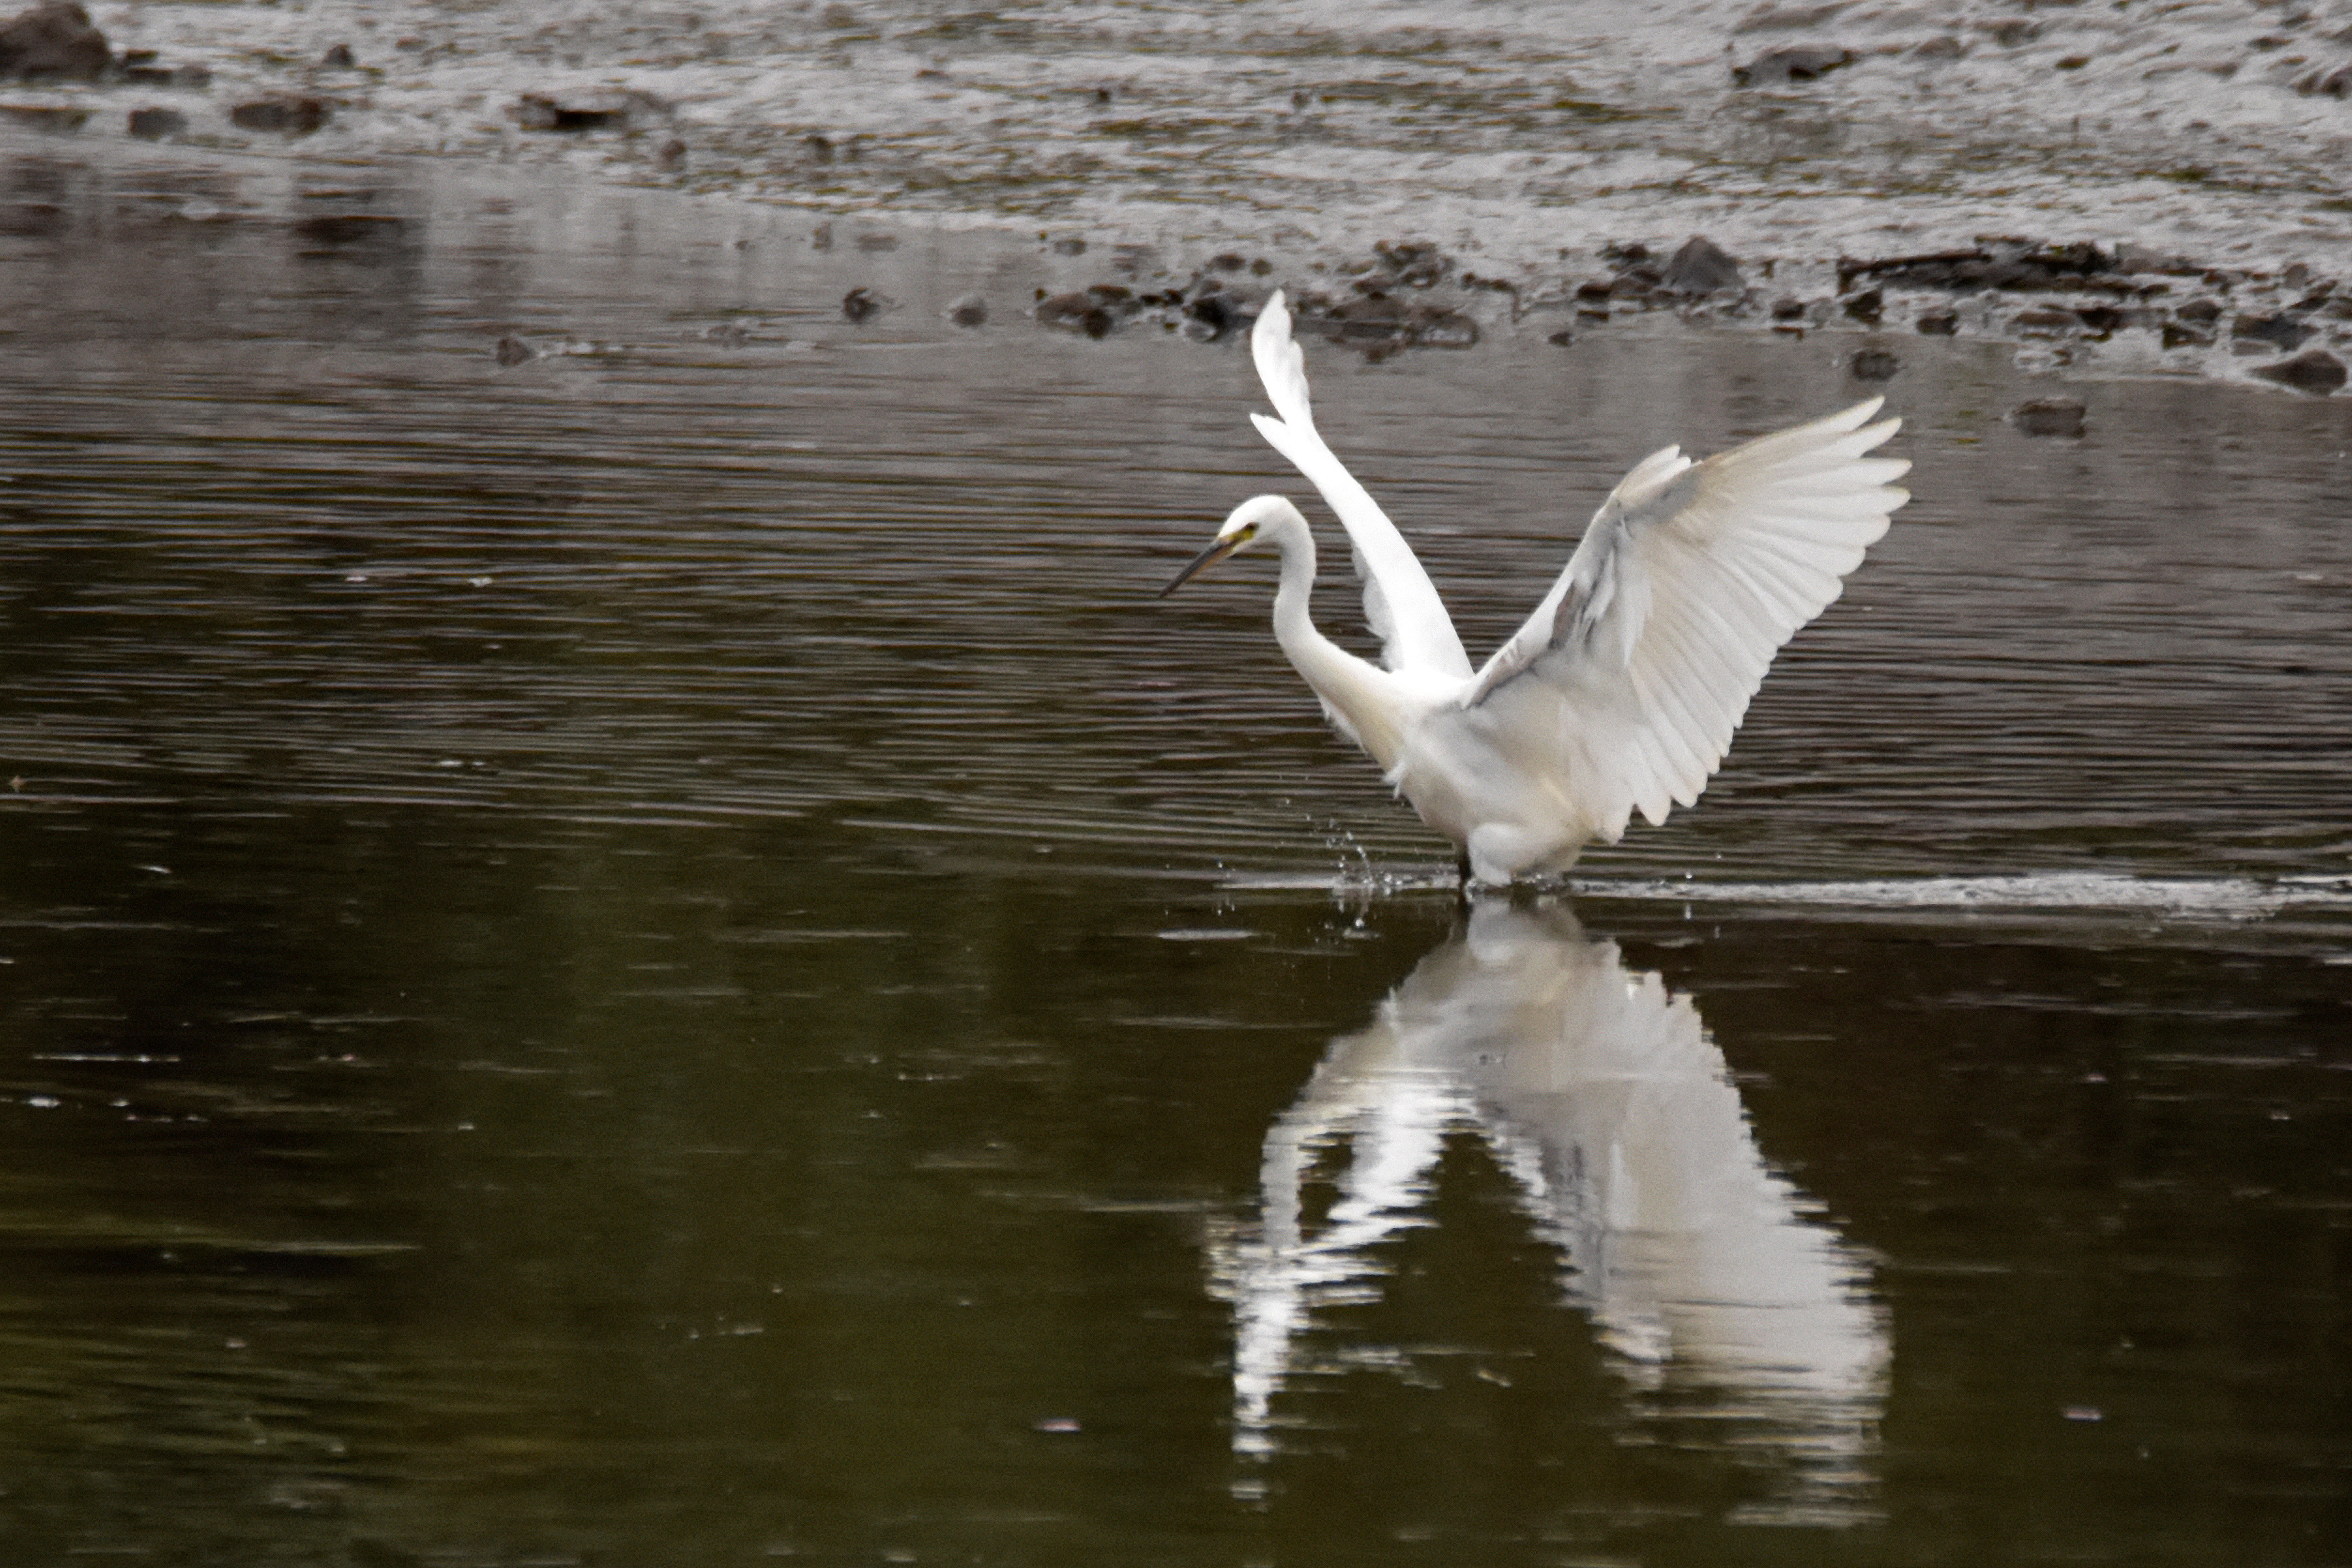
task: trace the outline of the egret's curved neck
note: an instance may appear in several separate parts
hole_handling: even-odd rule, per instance
[[[1317,549],[1305,518],[1292,510],[1261,524],[1261,537],[1271,541],[1280,552],[1280,577],[1272,612],[1276,637],[1286,657],[1318,696],[1334,721],[1385,768],[1394,763],[1402,735],[1393,719],[1388,688],[1393,678],[1330,641],[1315,627],[1309,616],[1309,602],[1317,571]]]
[[[1309,613],[1309,602],[1318,570],[1318,552],[1310,531],[1304,519],[1294,512],[1261,526],[1262,536],[1270,537],[1280,555],[1279,581],[1273,609],[1274,627],[1278,644],[1311,683],[1316,679],[1305,660],[1328,648],[1331,653],[1343,653],[1314,626]]]

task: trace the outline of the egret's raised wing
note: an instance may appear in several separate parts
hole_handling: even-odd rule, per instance
[[[1363,583],[1366,616],[1382,643],[1384,664],[1393,670],[1423,670],[1467,679],[1472,668],[1434,586],[1397,528],[1328,448],[1313,424],[1302,350],[1292,339],[1289,312],[1278,289],[1267,301],[1252,332],[1253,361],[1278,416],[1251,416],[1258,431],[1311,482],[1340,521],[1354,546],[1356,566]]]
[[[1695,465],[1670,447],[1641,462],[1603,502],[1561,576],[1531,617],[1484,668],[1463,703],[1493,716],[1496,730],[1537,752],[1521,760],[1544,771],[1591,833],[1614,842],[1634,808],[1658,825],[1675,804],[1692,805],[1717,768],[1776,651],[1831,602],[1908,494],[1892,484],[1910,464],[1864,457],[1897,430],[1900,420],[1866,424],[1884,400],[1872,399],[1825,419],[1759,438]]]

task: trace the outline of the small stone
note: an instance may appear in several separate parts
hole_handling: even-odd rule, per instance
[[[230,121],[240,129],[299,136],[313,133],[330,122],[332,111],[325,101],[314,97],[273,97],[236,105],[230,110]]]
[[[1870,382],[1882,382],[1893,379],[1900,368],[1900,362],[1894,353],[1881,349],[1866,348],[1855,351],[1848,363],[1849,373],[1854,379]]]
[[[1883,292],[1875,288],[1856,294],[1845,301],[1843,308],[1847,317],[1875,326],[1882,318],[1884,306]]]
[[[960,297],[950,303],[945,311],[945,317],[954,326],[966,329],[975,329],[984,325],[988,318],[988,309],[984,299],[976,292]]]
[[[875,316],[884,309],[886,302],[882,296],[864,286],[851,289],[844,297],[841,309],[845,319],[854,324],[861,324]]]
[[[2313,334],[2313,330],[2289,315],[2275,315],[2251,317],[2241,315],[2233,323],[2231,332],[2232,339],[2247,339],[2271,344],[2283,351],[2293,351]]]
[[[95,80],[113,68],[114,60],[105,37],[91,22],[82,5],[52,0],[0,25],[0,78]]]
[[[1551,345],[1564,347],[1571,345],[1575,340],[1574,332],[1568,329],[1561,329],[1549,334],[1546,341]]]
[[[1803,321],[1807,313],[1807,307],[1803,301],[1793,297],[1783,297],[1773,304],[1770,310],[1771,319],[1777,322]]]
[[[1069,237],[1055,240],[1050,247],[1055,254],[1073,257],[1084,254],[1087,248],[1087,241],[1082,237]]]
[[[64,135],[77,132],[89,117],[90,111],[85,108],[58,105],[27,105],[8,104],[0,106],[0,118],[51,134]]]
[[[2009,418],[2021,432],[2030,437],[2079,437],[2085,433],[2085,406],[2080,400],[2064,397],[2053,397],[2029,401],[2013,408]]]
[[[355,56],[348,44],[339,43],[327,49],[319,62],[320,68],[347,70],[358,68]]]
[[[177,110],[166,108],[150,107],[131,110],[128,116],[128,132],[135,139],[157,141],[184,133],[188,126],[186,117]]]
[[[1744,66],[1735,67],[1732,73],[1737,86],[1750,87],[1813,80],[1858,58],[1853,51],[1843,47],[1821,46],[1798,46],[1770,50]]]
[[[494,353],[497,363],[503,367],[511,367],[535,358],[535,352],[519,337],[508,335],[500,338],[495,346]]]
[[[1921,313],[1915,321],[1916,331],[1924,335],[1956,336],[1959,320],[1955,312],[1948,310],[1935,310]]]
[[[2177,308],[2174,313],[2180,320],[2209,325],[2218,320],[2224,309],[2220,302],[2210,298],[2200,297],[2188,301]]]
[[[685,167],[689,151],[688,144],[681,138],[672,137],[664,142],[656,151],[655,162],[657,168],[664,172],[676,172]]]
[[[2189,274],[2201,270],[2176,253],[2159,251],[2128,241],[2116,245],[2114,260],[2115,270],[2133,274]]]
[[[1099,339],[1108,335],[1116,324],[1113,314],[1089,292],[1076,291],[1048,297],[1039,301],[1034,315],[1041,324],[1066,331],[1080,331],[1091,338]]]
[[[2050,332],[2074,329],[2080,325],[2079,319],[2073,311],[2053,308],[2035,308],[2018,312],[2011,321],[2013,325],[2027,331]]]
[[[511,112],[519,126],[524,130],[576,133],[604,130],[630,130],[648,121],[662,119],[667,107],[649,94],[622,88],[595,88],[571,94],[530,93],[520,96]]]
[[[2290,360],[2254,368],[2252,374],[2315,395],[2328,396],[2344,386],[2347,377],[2347,366],[2326,350],[2312,349]]]
[[[2163,324],[2159,333],[2162,348],[2168,349],[2189,347],[2205,348],[2212,345],[2214,339],[2211,332],[2174,321]]]
[[[1691,296],[1703,296],[1722,290],[1741,289],[1743,281],[1738,261],[1703,237],[1693,236],[1675,254],[1664,268],[1661,286],[1673,292]]]
[[[1425,319],[1414,321],[1412,326],[1413,342],[1424,346],[1453,349],[1465,349],[1475,345],[1479,339],[1479,330],[1475,320],[1460,312],[1440,311]]]

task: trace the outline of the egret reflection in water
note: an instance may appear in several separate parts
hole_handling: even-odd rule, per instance
[[[1613,943],[1587,937],[1565,908],[1487,900],[1383,1002],[1370,1027],[1336,1039],[1295,1103],[1274,1122],[1264,1142],[1259,1224],[1214,1245],[1217,1287],[1234,1305],[1234,1448],[1248,1456],[1276,1453],[1276,1400],[1289,1380],[1324,1361],[1306,1348],[1315,1309],[1376,1297],[1384,1241],[1429,1220],[1433,1175],[1450,1136],[1474,1132],[1489,1145],[1541,1234],[1562,1252],[1566,1300],[1587,1314],[1637,1408],[1731,1418],[1745,1451],[1777,1455],[1788,1479],[1758,1516],[1821,1521],[1856,1518],[1865,1505],[1891,1347],[1884,1313],[1869,1297],[1866,1265],[1763,1160],[1723,1058],[1689,998],[1670,994],[1659,975],[1628,971]],[[1341,1143],[1349,1154],[1323,1222],[1308,1226],[1303,1194]]]

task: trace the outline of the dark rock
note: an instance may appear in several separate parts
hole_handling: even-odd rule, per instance
[[[1479,330],[1475,320],[1459,312],[1443,310],[1417,311],[1408,321],[1412,342],[1421,346],[1454,349],[1465,349],[1475,345],[1479,340]]]
[[[2347,378],[2347,366],[2326,350],[2313,349],[2286,361],[2253,368],[2252,374],[2319,396],[2329,395],[2344,386]]]
[[[1948,310],[1922,312],[1916,320],[1916,329],[1920,334],[1951,336],[1956,335],[1958,324],[1957,313]]]
[[[2341,99],[2352,98],[2352,63],[2330,68],[2324,68],[2311,72],[2294,82],[2294,91],[2307,96],[2315,94]]]
[[[326,69],[354,69],[357,66],[355,56],[348,44],[338,43],[324,52],[319,63],[320,68]]]
[[[1980,28],[1990,35],[1996,42],[2005,47],[2015,47],[2040,36],[2040,24],[2020,18],[2008,18],[1979,25]]]
[[[2024,240],[1989,243],[1975,250],[1934,253],[1864,261],[1842,258],[1839,264],[1839,286],[1842,292],[1860,278],[1871,277],[1894,287],[1969,291],[1982,289],[2097,291],[2120,294],[2134,293],[2133,286],[2113,273],[2115,258],[2088,243],[2037,246]]]
[[[1607,281],[1590,281],[1579,286],[1575,296],[1580,300],[1598,303],[1607,301],[1612,296],[1613,283]]]
[[[1845,301],[1843,308],[1848,317],[1875,326],[1883,317],[1884,301],[1882,290],[1874,288],[1856,294]]]
[[[1051,247],[1055,254],[1066,256],[1076,256],[1083,254],[1087,247],[1085,239],[1077,237],[1065,237],[1053,241]]]
[[[1783,297],[1773,304],[1770,310],[1771,319],[1775,321],[1801,321],[1807,314],[1807,306],[1803,301],[1792,297]]]
[[[1881,349],[1864,348],[1855,352],[1848,363],[1848,372],[1854,379],[1870,382],[1890,381],[1900,370],[1900,362],[1894,353]]]
[[[1247,259],[1237,253],[1227,252],[1213,257],[1207,264],[1210,270],[1226,272],[1237,272],[1244,270],[1248,265]]]
[[[0,119],[53,134],[70,134],[79,131],[89,117],[90,110],[82,108],[50,105],[0,105]]]
[[[826,136],[813,133],[803,138],[803,145],[813,162],[822,165],[831,164],[835,162],[836,154],[835,143]]]
[[[1569,346],[1574,342],[1574,334],[1571,330],[1562,329],[1550,333],[1547,338],[1547,342],[1555,346]]]
[[[314,97],[272,97],[235,106],[230,112],[231,122],[240,129],[299,136],[314,132],[329,123],[332,113],[326,101]]]
[[[2090,334],[2098,339],[2104,339],[2128,324],[2130,320],[2124,311],[2109,306],[2077,307],[2074,313]]]
[[[2032,400],[2021,405],[2011,412],[2010,420],[2024,434],[2033,437],[2080,437],[2084,432],[2085,406],[2081,401],[2064,396]]]
[[[845,318],[854,324],[863,323],[881,311],[887,304],[885,298],[867,287],[860,286],[851,289],[843,297],[842,309]]]
[[[1666,264],[1660,282],[1666,290],[1682,295],[1698,297],[1727,289],[1737,290],[1744,285],[1738,264],[1734,258],[1703,237],[1693,236],[1675,254]]]
[[[2222,304],[2211,299],[2200,297],[2189,300],[2176,308],[2174,314],[2178,319],[2209,325],[2218,320],[2223,310]]]
[[[672,137],[663,142],[656,151],[655,160],[656,169],[665,172],[676,172],[685,167],[689,151],[688,144],[681,138]]]
[[[2176,321],[2165,323],[2159,331],[2162,348],[2195,347],[2200,348],[2210,347],[2215,340],[2210,331],[2202,331]]]
[[[2062,71],[2073,71],[2081,69],[2092,63],[2090,56],[2077,54],[2063,57],[2055,62],[2055,68]]]
[[[1822,46],[1798,46],[1770,50],[1744,66],[1735,67],[1732,73],[1737,86],[1750,87],[1813,80],[1860,58],[1852,50],[1841,47]]]
[[[1108,335],[1117,324],[1113,314],[1089,292],[1077,291],[1049,297],[1040,301],[1034,310],[1035,319],[1042,324],[1067,331],[1082,331],[1090,338],[1099,339]]]
[[[1245,318],[1241,300],[1214,289],[1202,293],[1181,307],[1184,316],[1200,326],[1206,340],[1213,341],[1243,321]]]
[[[1328,319],[1338,324],[1339,336],[1358,341],[1402,337],[1405,313],[1402,303],[1384,294],[1373,293],[1349,300],[1331,310]]]
[[[494,353],[498,364],[506,367],[511,367],[528,361],[535,356],[534,351],[519,337],[509,335],[500,338],[495,346]]]
[[[130,110],[128,117],[128,133],[135,139],[156,141],[184,133],[188,127],[187,118],[178,110],[166,108],[149,107]]]
[[[1932,37],[1915,47],[1911,51],[1913,58],[1926,59],[1955,59],[1965,57],[1969,47],[1960,38],[1948,34]]]
[[[1433,286],[1451,272],[1454,264],[1431,242],[1379,242],[1374,245],[1376,262],[1391,279],[1409,288],[1421,289]]]
[[[94,26],[83,7],[68,0],[52,0],[0,25],[0,78],[95,80],[113,68],[114,60],[103,33]]]
[[[2246,339],[2271,344],[2283,351],[2291,351],[2298,347],[2313,334],[2314,330],[2293,317],[2282,314],[2258,317],[2239,316],[2233,323],[2231,333],[2233,339]]]
[[[2033,308],[2018,312],[2011,320],[2012,326],[2031,331],[2053,331],[2074,329],[2080,325],[2079,319],[2073,310],[2052,308]]]
[[[961,328],[976,329],[986,324],[988,311],[984,299],[976,293],[962,296],[950,302],[945,311],[945,317],[951,324]]]
[[[520,95],[512,112],[518,124],[524,130],[575,133],[604,130],[628,130],[661,119],[667,108],[650,95],[625,89],[603,88],[560,95],[535,93]]]
[[[327,213],[299,219],[291,226],[296,237],[309,246],[331,250],[354,247],[383,246],[396,243],[407,236],[408,220],[394,213]]]
[[[2118,243],[2114,257],[2114,267],[2118,271],[2139,274],[2155,273],[2179,275],[2198,273],[2202,269],[2175,253],[2155,250],[2130,241]]]

